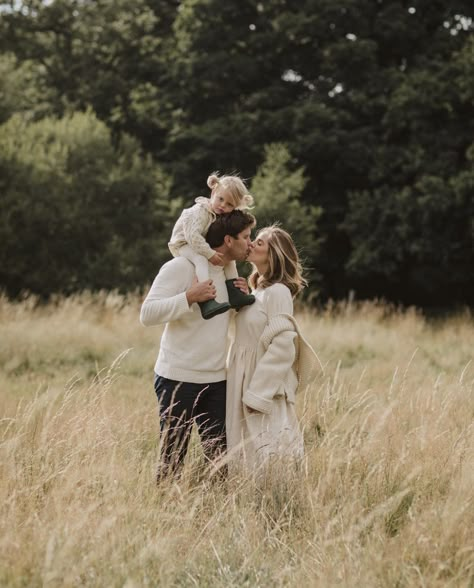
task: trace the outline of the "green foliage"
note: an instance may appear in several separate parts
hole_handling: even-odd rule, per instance
[[[104,0],[100,2],[69,0],[56,0],[49,2],[19,0],[14,6],[0,2],[0,49],[14,52],[20,60],[32,61],[40,65],[38,83],[51,89],[49,98],[50,114],[60,117],[66,113],[91,107],[100,119],[105,121],[115,134],[125,132],[135,135],[143,144],[156,148],[161,144],[165,103],[161,102],[158,89],[162,84],[162,78],[167,75],[167,40],[172,30],[171,26],[178,4],[175,0],[161,0],[157,3],[144,0],[136,0],[132,3],[122,0]]]
[[[45,296],[57,291],[67,293],[84,289],[116,288],[131,289],[149,281],[161,263],[169,256],[166,245],[171,226],[173,212],[167,197],[170,182],[149,157],[143,158],[135,140],[124,135],[118,147],[112,145],[110,131],[91,112],[74,114],[59,120],[47,118],[35,123],[28,123],[17,114],[0,128],[0,239],[2,246],[0,253],[0,282],[9,295],[16,296],[24,289]]]
[[[474,262],[474,155],[474,144],[468,151],[470,168],[446,180],[439,175],[424,175],[414,184],[393,192],[384,187],[370,193],[366,191],[356,192],[351,195],[345,227],[352,238],[352,250],[347,269],[360,283],[365,295],[369,296],[382,287],[392,290],[392,297],[403,297],[409,290],[411,299],[420,304],[433,297],[438,303],[449,304],[450,300],[468,298],[473,299],[472,269]],[[363,283],[368,277],[373,289]]]
[[[322,210],[318,207],[303,203],[300,198],[307,182],[303,168],[294,169],[294,163],[286,145],[278,143],[265,146],[265,160],[259,168],[251,184],[250,192],[255,195],[255,206],[252,212],[257,216],[258,228],[275,223],[280,223],[292,236],[307,268],[307,274],[314,290],[320,276],[316,268],[310,267],[310,263],[318,257],[318,250],[321,240],[317,230],[317,224]]]
[[[218,0],[135,0],[103,0],[99,2],[69,0],[0,2],[0,123],[18,111],[33,119],[91,109],[110,129],[116,143],[124,133],[131,136],[162,165],[171,180],[171,196],[194,195],[211,170],[238,171],[246,178],[253,177],[263,162],[265,145],[284,142],[292,156],[294,169],[304,169],[304,187],[298,192],[300,204],[324,210],[318,221],[317,245],[304,243],[309,264],[321,273],[320,296],[341,298],[354,288],[357,295],[380,296],[409,303],[471,302],[474,283],[471,266],[472,238],[467,220],[472,214],[470,189],[472,162],[466,157],[474,135],[474,52],[472,2],[463,0],[449,2],[382,0],[303,0],[297,4],[284,0],[225,2]],[[408,247],[403,236],[411,235],[418,244]],[[432,260],[438,259],[441,246],[444,255],[438,269]],[[277,216],[285,225],[284,202]]]
[[[33,62],[29,61],[19,62],[13,54],[0,54],[0,124],[6,121],[13,113],[22,112],[31,119],[42,118],[51,112],[49,102],[53,93],[51,88],[42,84],[39,66]]]
[[[389,97],[382,124],[386,139],[378,148],[369,178],[368,189],[350,191],[344,226],[351,240],[351,248],[346,267],[349,278],[354,280],[360,293],[366,297],[383,293],[394,299],[420,304],[434,303],[448,305],[454,301],[474,300],[474,287],[472,269],[474,265],[474,234],[472,220],[474,216],[474,185],[472,133],[469,116],[474,100],[474,75],[473,46],[472,39],[459,51],[453,53],[448,61],[431,65],[423,70],[416,68],[405,73]]]

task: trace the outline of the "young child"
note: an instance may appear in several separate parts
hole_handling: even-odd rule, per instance
[[[205,240],[205,236],[211,224],[217,215],[228,213],[235,209],[245,210],[253,204],[253,198],[248,192],[244,182],[236,175],[224,175],[219,177],[218,173],[214,173],[207,178],[207,184],[211,191],[210,198],[200,197],[196,198],[195,203],[191,208],[184,209],[173,229],[171,239],[168,245],[173,256],[184,256],[195,265],[197,277],[199,281],[209,280],[209,274],[208,261],[216,266],[223,265],[221,259],[222,255],[211,248]],[[239,308],[251,304],[255,301],[255,296],[245,294],[239,289],[235,287],[233,282],[238,276],[236,265],[234,261],[224,265],[229,302],[220,303],[212,299],[199,303],[203,319],[209,319],[232,308]]]

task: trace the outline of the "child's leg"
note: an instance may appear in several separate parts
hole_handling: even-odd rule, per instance
[[[224,266],[224,269],[226,280],[233,279],[235,279],[239,277],[238,275],[236,263],[235,261],[231,261]]]
[[[209,280],[209,270],[208,261],[205,257],[201,255],[196,253],[189,245],[185,245],[179,248],[179,255],[184,257],[193,263],[196,269],[196,273],[197,277],[200,282]]]
[[[252,304],[256,300],[253,294],[246,294],[234,285],[234,280],[239,277],[235,261],[232,261],[225,265],[224,269],[226,278],[226,285],[229,298],[229,302],[233,308],[239,309],[244,306]]]
[[[185,245],[178,250],[179,255],[184,257],[192,262],[196,269],[197,278],[200,282],[203,281],[209,280],[209,261],[203,256],[195,253],[193,249],[188,245]],[[211,299],[198,303],[201,310],[202,317],[205,319],[210,319],[224,312],[228,311],[231,307],[228,302],[222,302],[220,303],[211,298]]]

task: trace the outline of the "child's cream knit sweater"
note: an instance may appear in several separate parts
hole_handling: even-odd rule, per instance
[[[168,245],[171,252],[175,257],[179,256],[179,249],[186,244],[190,246],[194,252],[209,259],[216,253],[205,240],[205,236],[212,222],[215,220],[216,216],[211,208],[209,199],[203,197],[199,197],[195,200],[196,204],[189,208],[183,210],[173,229],[171,238]]]

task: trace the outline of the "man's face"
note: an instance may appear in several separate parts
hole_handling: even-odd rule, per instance
[[[247,257],[250,251],[252,246],[251,237],[251,227],[245,229],[238,234],[236,238],[230,237],[229,242],[229,254],[232,259],[238,261],[244,261]]]

